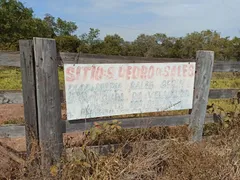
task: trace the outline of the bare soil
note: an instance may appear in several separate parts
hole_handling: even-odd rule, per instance
[[[1,174],[7,174],[8,171],[11,172],[13,168],[17,168],[18,162],[15,162],[21,160],[21,158],[18,159],[15,152],[22,152],[26,151],[26,141],[25,137],[20,137],[22,138],[0,138],[0,166]],[[1,104],[0,107],[0,125],[8,123],[9,124],[15,122],[15,123],[24,122],[24,108],[23,104]],[[63,120],[65,117],[65,108],[63,105],[62,110]],[[0,179],[4,179],[6,177],[4,177],[0,175]]]
[[[24,118],[24,108],[23,104],[0,104],[0,125],[10,121],[16,121],[16,122],[21,120],[22,122]],[[66,109],[65,105],[62,105],[62,118],[65,119],[66,119]]]
[[[24,109],[23,104],[1,104],[0,107],[0,124],[4,124],[3,123],[8,121],[13,120],[23,119],[24,117]]]

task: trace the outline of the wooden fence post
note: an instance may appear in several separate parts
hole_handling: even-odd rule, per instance
[[[38,118],[40,149],[41,147],[41,163],[43,168],[48,168],[55,163],[59,161],[62,154],[63,146],[62,124],[61,121],[61,108],[60,95],[58,73],[58,66],[57,57],[56,44],[55,40],[51,39],[41,38],[33,38],[34,48],[35,61],[36,77],[36,83],[37,105]]]
[[[190,117],[190,124],[189,126],[191,131],[190,140],[194,142],[203,140],[202,139],[203,127],[206,114],[206,110],[208,102],[208,98],[213,67],[214,61],[214,52],[212,51],[197,51],[196,60],[196,70],[194,88],[193,104],[193,108]]]
[[[21,40],[19,41],[20,51],[21,75],[22,75],[22,89],[24,105],[25,128],[26,134],[26,138],[27,154],[30,155],[31,151],[31,149],[35,146],[33,145],[38,146],[38,142],[39,138],[38,133],[38,122],[37,118],[36,97],[36,91],[35,86],[36,88],[35,73],[35,66],[33,48],[33,44],[32,40]]]

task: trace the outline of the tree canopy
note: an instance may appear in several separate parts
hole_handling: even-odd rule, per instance
[[[161,33],[152,34],[141,34],[132,42],[125,41],[122,37],[117,34],[108,34],[102,40],[100,37],[100,29],[89,28],[89,32],[78,35],[74,34],[78,28],[75,22],[63,20],[59,17],[56,18],[50,14],[46,13],[43,19],[38,18],[34,16],[32,8],[25,7],[20,1],[14,0],[0,0],[0,50],[18,50],[18,40],[23,39],[32,39],[32,37],[36,37],[55,38],[57,43],[58,50],[68,52],[78,52],[96,54],[116,55],[127,56],[161,57],[174,58],[195,58],[196,50],[213,50],[217,60],[235,60],[240,61],[240,38],[236,37],[231,39],[228,37],[222,37],[219,32],[211,30],[204,30],[200,32],[194,32],[186,34],[184,37],[169,37],[165,34]]]

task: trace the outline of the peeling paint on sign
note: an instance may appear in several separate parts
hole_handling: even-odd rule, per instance
[[[191,109],[192,107],[195,70],[195,62],[188,63],[182,62],[184,63],[151,63],[129,64],[96,64],[92,65],[88,64],[65,64],[64,66],[65,86],[67,110],[67,119],[69,120],[90,118],[108,116],[128,114],[174,110]]]

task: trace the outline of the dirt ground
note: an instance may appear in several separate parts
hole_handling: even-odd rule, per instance
[[[23,104],[0,104],[0,125],[10,121],[23,121],[24,117],[24,108]],[[66,112],[65,107],[66,106],[62,105],[62,116],[64,120],[66,115]]]
[[[8,168],[13,168],[12,164],[16,164],[16,161],[21,161],[21,157],[20,159],[16,154],[16,152],[22,152],[26,151],[26,141],[25,137],[21,137],[19,138],[0,138],[0,168],[1,172],[6,172],[10,169]],[[24,122],[24,108],[23,104],[1,104],[0,107],[0,125],[5,124],[20,123]],[[64,120],[65,116],[65,108],[66,107],[62,106],[62,114]],[[0,179],[3,178],[0,175]],[[13,152],[11,153],[8,152]]]
[[[2,124],[7,121],[14,120],[23,119],[24,117],[24,109],[23,104],[1,104],[0,107],[0,124]]]

